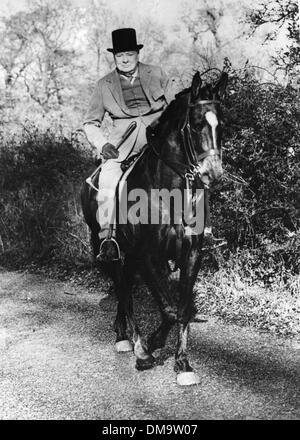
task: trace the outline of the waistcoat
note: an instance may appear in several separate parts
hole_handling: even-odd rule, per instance
[[[123,95],[126,106],[130,109],[136,109],[139,115],[145,115],[150,109],[150,105],[145,94],[138,76],[135,78],[133,84],[128,80],[121,75],[120,74],[120,78]]]

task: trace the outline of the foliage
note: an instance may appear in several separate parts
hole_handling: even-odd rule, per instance
[[[263,38],[257,33],[250,34],[252,25],[258,28],[263,21],[272,20],[273,16],[263,15],[262,9],[249,12],[246,0],[239,3],[235,0],[226,3],[221,0],[204,0],[200,6],[198,0],[191,0],[182,3],[173,26],[163,25],[158,2],[146,5],[142,2],[134,1],[126,8],[116,11],[108,0],[90,0],[80,7],[71,2],[59,0],[35,0],[28,3],[26,9],[6,17],[0,18],[0,82],[3,76],[0,97],[0,107],[15,108],[14,116],[23,123],[25,115],[33,118],[42,114],[63,113],[77,113],[77,119],[83,117],[95,81],[113,67],[113,57],[106,50],[110,44],[112,29],[122,26],[133,26],[137,28],[138,39],[146,45],[141,52],[141,59],[146,62],[161,64],[170,75],[180,77],[185,86],[184,76],[188,76],[188,81],[194,69],[205,70],[210,67],[220,67],[226,55],[234,60],[234,65],[240,67],[247,59],[265,67],[270,67],[271,57],[278,57],[267,44],[263,46]],[[293,19],[288,21],[289,34],[287,38],[291,43],[286,51],[282,48],[285,59],[289,58],[291,63],[296,63],[297,47],[296,8],[293,8]],[[136,5],[134,15],[129,12]],[[287,0],[277,0],[283,3]]]
[[[285,48],[282,48],[277,56],[272,58],[275,65],[282,69],[287,73],[292,74],[299,74],[300,54],[299,45],[300,41],[299,30],[299,2],[288,0],[274,0],[270,2],[261,2],[259,6],[252,10],[250,14],[250,20],[255,30],[263,25],[272,23],[274,26],[272,30],[268,34],[266,40],[274,40],[281,31],[284,30],[288,40]]]
[[[74,50],[71,45],[74,24],[69,9],[70,3],[57,0],[51,5],[46,2],[38,1],[34,3],[34,7],[27,12],[20,12],[4,20],[5,29],[2,34],[2,46],[4,50],[0,58],[0,62],[6,73],[6,85],[12,93],[17,86],[22,86],[32,100],[40,105],[45,112],[54,107],[60,106],[64,104],[65,95],[70,86],[67,79],[72,73],[71,60],[74,55]]]
[[[297,90],[274,83],[262,84],[256,80],[250,67],[238,72],[231,72],[227,95],[224,102],[224,153],[223,157],[225,173],[221,188],[212,195],[214,219],[217,230],[227,238],[231,250],[245,249],[247,256],[244,269],[254,271],[257,278],[267,281],[275,274],[294,273],[299,273],[300,265],[299,230],[300,195],[299,167],[299,143],[300,129],[299,118],[300,110]]]
[[[91,155],[83,149],[78,141],[68,139],[49,130],[43,133],[32,127],[27,127],[21,138],[15,139],[8,144],[2,143],[0,150],[0,233],[3,259],[12,259],[16,262],[50,260],[64,263],[79,260],[84,253],[88,253],[85,241],[86,236],[80,213],[79,195],[81,182],[93,164]]]
[[[248,325],[283,336],[299,336],[300,328],[300,300],[299,296],[300,286],[299,276],[290,274],[286,280],[281,279],[279,272],[274,274],[273,282],[266,286],[263,280],[259,282],[251,267],[249,273],[245,272],[245,264],[249,268],[255,257],[255,252],[248,250],[241,250],[235,253],[231,253],[224,258],[220,253],[218,257],[220,267],[218,271],[212,272],[210,267],[206,264],[206,269],[200,273],[195,287],[196,299],[196,305],[199,313],[220,316],[225,320],[242,325]],[[262,268],[258,265],[258,270]]]

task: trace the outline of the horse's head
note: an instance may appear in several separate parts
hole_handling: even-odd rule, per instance
[[[218,81],[213,85],[209,84],[202,86],[202,80],[198,71],[193,78],[190,93],[188,116],[190,131],[191,147],[193,150],[193,160],[196,164],[197,174],[207,188],[212,182],[220,179],[223,174],[221,156],[221,123],[220,102],[227,84],[228,76],[224,71],[221,75]]]

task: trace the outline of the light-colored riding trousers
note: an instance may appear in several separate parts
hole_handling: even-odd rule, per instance
[[[101,230],[98,237],[101,239],[106,237],[110,224],[115,225],[115,215],[114,211],[115,201],[115,193],[117,185],[123,173],[121,169],[120,163],[132,154],[139,152],[147,142],[146,135],[146,127],[161,115],[161,111],[148,115],[124,119],[115,119],[113,122],[113,127],[108,140],[111,144],[116,145],[128,127],[133,121],[137,121],[137,127],[125,142],[119,147],[119,158],[106,160],[102,165],[99,180],[99,190],[97,196],[98,205],[97,216],[97,220],[100,224]]]

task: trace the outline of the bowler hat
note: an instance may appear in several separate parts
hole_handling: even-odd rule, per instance
[[[123,52],[133,50],[137,51],[141,49],[143,46],[142,44],[137,44],[136,36],[136,32],[135,29],[131,28],[123,28],[115,30],[112,33],[112,38],[113,48],[108,48],[107,50],[115,54],[119,52]]]

